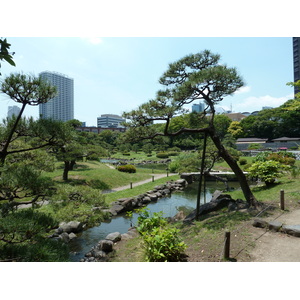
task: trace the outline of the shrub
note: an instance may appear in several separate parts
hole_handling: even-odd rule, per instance
[[[131,154],[127,152],[122,153],[123,156],[130,156]]]
[[[162,218],[163,212],[153,213],[152,218],[147,210],[142,210],[138,219],[138,225],[137,229],[143,238],[145,250],[146,261],[153,262],[161,262],[166,261],[171,262],[180,261],[182,255],[186,247],[185,243],[178,238],[178,230],[171,227],[163,216]]]
[[[254,178],[258,178],[265,182],[266,186],[274,183],[276,179],[276,178],[280,177],[281,174],[284,169],[288,169],[288,166],[283,165],[277,161],[269,160],[267,161],[261,162],[257,162],[253,164],[252,165],[248,170],[250,176]]]
[[[31,209],[24,209],[9,213],[6,217],[0,218],[0,230],[1,234],[0,255],[0,260],[25,261],[67,261],[69,254],[68,247],[59,241],[51,240],[46,237],[53,228],[57,227],[58,223],[54,218],[47,214]]]
[[[169,156],[170,155],[166,152],[160,152],[156,154],[156,157],[159,158],[168,158]]]
[[[240,158],[239,160],[239,164],[242,165],[246,165],[247,163],[247,159],[243,158]]]
[[[169,168],[170,172],[176,173],[176,172],[180,173],[187,172],[195,172],[199,171],[200,161],[201,163],[200,158],[198,153],[182,153],[177,157],[169,164]]]
[[[119,166],[118,165],[117,170],[121,172],[132,173],[136,173],[136,167],[132,165],[121,165],[123,166]]]

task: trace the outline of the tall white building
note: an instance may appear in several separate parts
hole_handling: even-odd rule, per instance
[[[12,118],[13,114],[16,118],[18,116],[21,109],[19,108],[21,107],[15,106],[8,106],[8,111],[7,116],[8,118]]]
[[[56,72],[52,72],[46,71],[41,73],[40,74],[41,78],[50,82],[52,85],[57,87],[58,95],[54,98],[50,100],[46,103],[39,105],[39,113],[41,118],[50,118],[56,120],[66,121],[74,119],[74,80],[66,75]]]

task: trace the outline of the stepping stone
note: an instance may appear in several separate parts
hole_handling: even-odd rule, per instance
[[[283,225],[282,227],[282,231],[288,234],[296,237],[300,237],[300,225]]]

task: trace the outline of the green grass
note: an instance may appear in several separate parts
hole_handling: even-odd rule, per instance
[[[105,189],[109,189],[127,185],[129,185],[131,181],[132,183],[145,180],[151,178],[152,174],[152,169],[146,169],[138,168],[136,173],[130,173],[119,172],[118,170],[110,168],[104,164],[96,161],[90,161],[88,162],[78,162],[75,166],[74,170],[69,172],[69,179],[67,182],[63,182],[62,178],[63,168],[63,163],[58,163],[55,171],[53,172],[43,173],[47,176],[53,178],[56,182],[69,184],[74,185],[88,185],[92,182],[96,183],[100,188]],[[155,174],[161,173],[165,173],[165,170],[153,170]]]
[[[292,206],[296,204],[300,199],[299,176],[294,178],[287,172],[284,176],[280,177],[274,185],[268,187],[263,183],[259,185],[250,187],[253,193],[257,200],[262,201],[268,203],[273,202],[275,203],[280,201],[280,191],[283,189],[285,193],[285,198],[286,202]],[[229,193],[233,199],[241,199],[245,200],[244,196],[241,190],[236,190]],[[214,169],[219,170],[227,169],[230,170],[229,166],[224,162],[216,164]],[[247,159],[248,163],[251,163],[253,158],[251,157],[242,157]],[[296,166],[300,168],[300,161],[296,161]]]
[[[137,196],[146,192],[154,188],[155,186],[163,184],[171,180],[175,180],[179,179],[180,175],[175,175],[171,176],[158,179],[153,182],[150,182],[145,184],[134,187],[131,189],[115,192],[109,194],[105,194],[105,199],[107,204],[117,200],[117,199],[126,198]]]

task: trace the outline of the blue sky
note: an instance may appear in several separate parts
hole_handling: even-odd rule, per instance
[[[88,126],[95,126],[97,117],[105,113],[117,114],[134,109],[141,104],[154,97],[157,90],[161,88],[158,82],[159,78],[167,68],[168,64],[188,54],[195,53],[208,49],[221,55],[221,62],[231,67],[236,67],[245,82],[245,86],[233,96],[226,97],[219,105],[228,110],[232,105],[233,112],[238,112],[259,110],[264,106],[277,107],[293,96],[293,89],[285,84],[293,79],[292,37],[286,37],[157,37],[114,37],[92,38],[60,37],[6,37],[12,46],[10,50],[15,52],[14,59],[17,67],[12,67],[5,63],[1,66],[2,78],[13,72],[20,72],[37,74],[42,71],[55,71],[68,75],[74,79],[74,111],[75,118],[86,122]],[[16,104],[4,95],[0,95],[0,119],[6,116],[8,106]],[[28,107],[25,112],[26,116],[38,117],[38,107]]]

